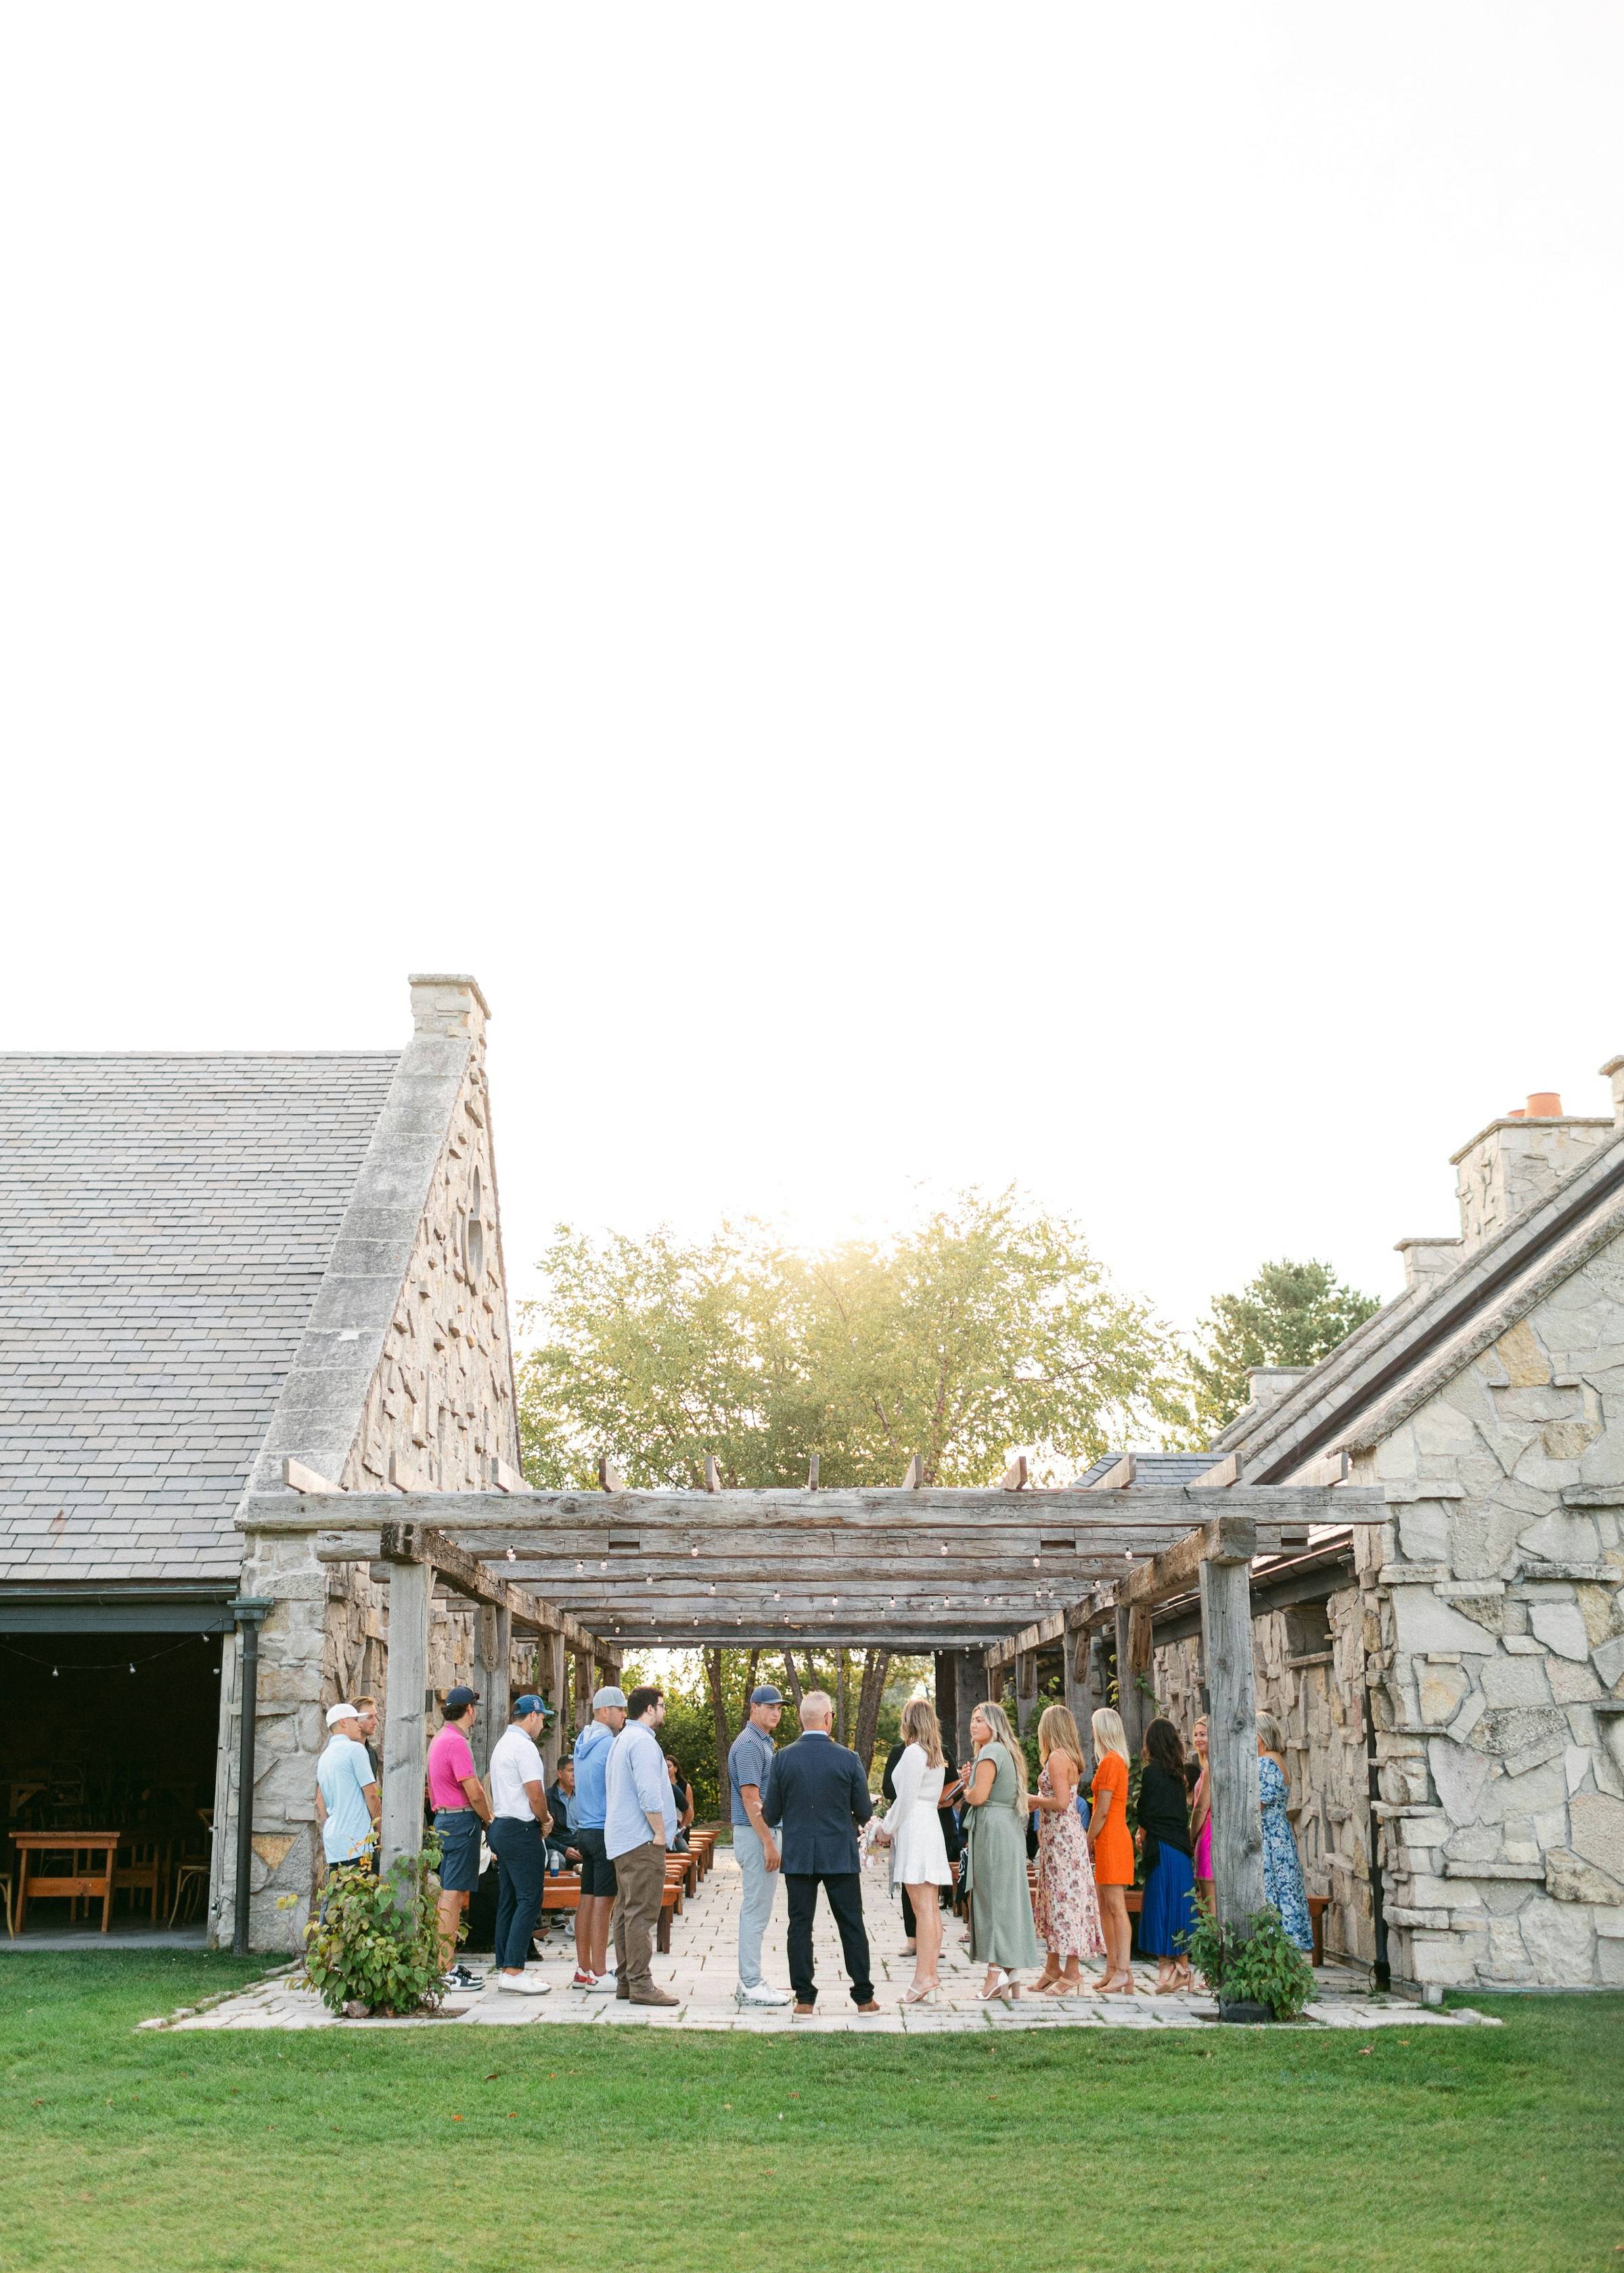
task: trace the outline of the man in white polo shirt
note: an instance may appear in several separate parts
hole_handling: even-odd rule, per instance
[[[498,1988],[528,1994],[547,1994],[551,1985],[524,1969],[544,1888],[546,1858],[543,1834],[552,1822],[545,1797],[545,1767],[535,1740],[544,1726],[549,1711],[540,1696],[527,1693],[514,1702],[511,1724],[491,1750],[489,1788],[493,1812],[487,1834],[499,1867],[500,1882],[495,1933]]]

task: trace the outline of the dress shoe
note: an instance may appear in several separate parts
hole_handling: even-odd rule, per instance
[[[815,2013],[815,2004],[812,2003],[797,2002],[793,2008],[793,2017],[812,2017]]]
[[[881,2009],[878,2002],[872,1999],[866,2002],[857,2005],[855,2008],[859,2015],[870,2015],[878,2014]]]
[[[640,1993],[629,1993],[629,2001],[640,2007],[675,2007],[681,2001],[676,1997],[652,1986]]]

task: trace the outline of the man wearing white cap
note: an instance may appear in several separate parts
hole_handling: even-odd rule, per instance
[[[618,1686],[606,1685],[595,1692],[593,1719],[574,1744],[575,1800],[571,1811],[572,1842],[580,1852],[580,1890],[576,1917],[577,1969],[572,1985],[588,1993],[613,1993],[614,1979],[608,1970],[609,1929],[617,1888],[615,1868],[605,1854],[604,1830],[607,1809],[606,1776],[610,1751],[626,1721],[626,1698]]]
[[[355,1705],[341,1701],[330,1707],[326,1717],[331,1737],[318,1762],[316,1808],[328,1871],[345,1864],[367,1862],[368,1838],[381,1815],[381,1797],[369,1754],[362,1737],[362,1724]]]

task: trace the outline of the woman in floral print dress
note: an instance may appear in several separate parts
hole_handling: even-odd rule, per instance
[[[1038,1744],[1042,1773],[1031,1804],[1038,1818],[1038,1849],[1034,1917],[1037,1936],[1047,1950],[1044,1972],[1036,1986],[1038,1992],[1061,1996],[1081,1992],[1080,1958],[1103,1955],[1105,1950],[1096,1892],[1083,1823],[1075,1801],[1085,1768],[1075,1719],[1065,1706],[1047,1707],[1039,1722]]]

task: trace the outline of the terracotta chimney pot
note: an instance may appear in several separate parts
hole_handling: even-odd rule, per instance
[[[1562,1117],[1562,1107],[1560,1094],[1553,1092],[1535,1092],[1529,1095],[1526,1100],[1526,1115],[1530,1118],[1544,1118],[1559,1119]]]

